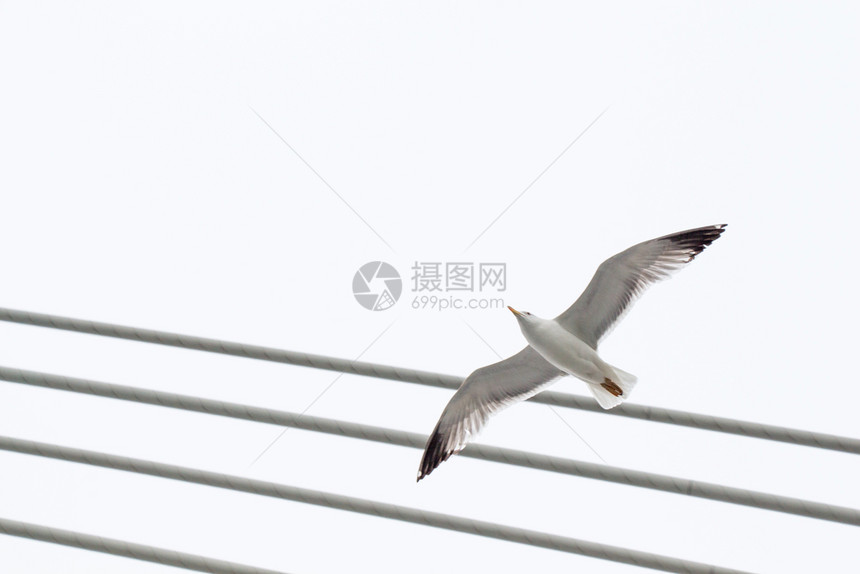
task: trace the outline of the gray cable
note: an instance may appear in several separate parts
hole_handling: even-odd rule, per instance
[[[618,562],[672,572],[708,573],[734,573],[739,571],[655,554],[488,522],[319,491],[144,460],[31,441],[0,436],[0,449],[16,452],[166,478],[282,499],[429,526]]]
[[[253,567],[226,561],[108,538],[2,518],[0,518],[0,534],[25,538],[130,558],[202,572],[221,574],[279,574],[278,571]]]
[[[468,457],[679,494],[754,507],[824,520],[860,526],[860,511],[855,509],[687,479],[485,445],[471,444],[459,455]],[[9,368],[0,366],[0,380],[167,407],[265,423],[413,448],[423,449],[427,437],[415,433],[251,406],[145,389]]]
[[[298,352],[192,336],[10,309],[0,308],[0,321],[5,321],[145,342],[335,371],[450,389],[458,389],[463,379],[459,377],[424,371]],[[609,411],[600,408],[592,398],[549,391],[545,391],[530,399],[535,402],[613,415],[721,432],[856,454],[860,454],[860,439],[845,437],[675,410],[626,403]]]

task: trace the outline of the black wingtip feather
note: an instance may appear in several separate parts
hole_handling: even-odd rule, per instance
[[[431,474],[440,464],[448,459],[453,453],[445,449],[443,443],[442,436],[437,427],[434,431],[429,439],[421,461],[418,476],[416,482]]]
[[[691,261],[705,249],[721,236],[728,224],[720,224],[711,226],[688,230],[667,236],[663,239],[669,240],[673,245],[690,252],[688,261]]]

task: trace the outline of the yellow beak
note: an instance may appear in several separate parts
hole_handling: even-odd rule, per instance
[[[508,306],[508,308],[511,312],[517,316],[522,316],[522,313],[510,306]]]

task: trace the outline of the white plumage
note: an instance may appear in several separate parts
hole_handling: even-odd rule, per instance
[[[511,308],[529,345],[518,353],[500,362],[477,369],[463,383],[448,403],[427,443],[418,473],[418,480],[429,474],[440,464],[464,448],[493,414],[510,405],[530,398],[561,377],[571,375],[583,380],[604,409],[612,408],[627,399],[636,382],[636,377],[604,362],[597,353],[598,345],[630,308],[633,302],[652,284],[661,280],[691,261],[722,234],[726,225],[716,225],[676,233],[638,244],[604,261],[585,290],[573,305],[556,318],[549,320]]]

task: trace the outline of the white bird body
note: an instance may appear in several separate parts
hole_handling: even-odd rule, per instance
[[[587,383],[590,390],[603,408],[611,408],[626,399],[636,381],[635,377],[603,361],[595,350],[561,325],[557,320],[544,319],[529,313],[521,313],[514,311],[523,334],[527,341],[545,360],[558,369]]]
[[[586,289],[570,307],[555,319],[544,319],[511,308],[529,345],[509,358],[477,369],[467,377],[447,405],[427,442],[418,473],[418,480],[429,474],[440,464],[464,448],[486,423],[489,417],[510,405],[530,398],[563,376],[570,375],[585,381],[601,407],[611,409],[627,399],[636,383],[636,377],[603,361],[596,352],[600,341],[613,329],[647,287],[665,278],[691,261],[723,233],[725,225],[714,225],[671,234],[637,244],[609,258],[601,264]]]
[[[598,384],[602,381],[603,377],[611,374],[607,366],[599,357],[596,351],[560,325],[556,321],[544,319],[533,315],[518,315],[519,324],[526,341],[551,364],[561,370],[586,382]]]

